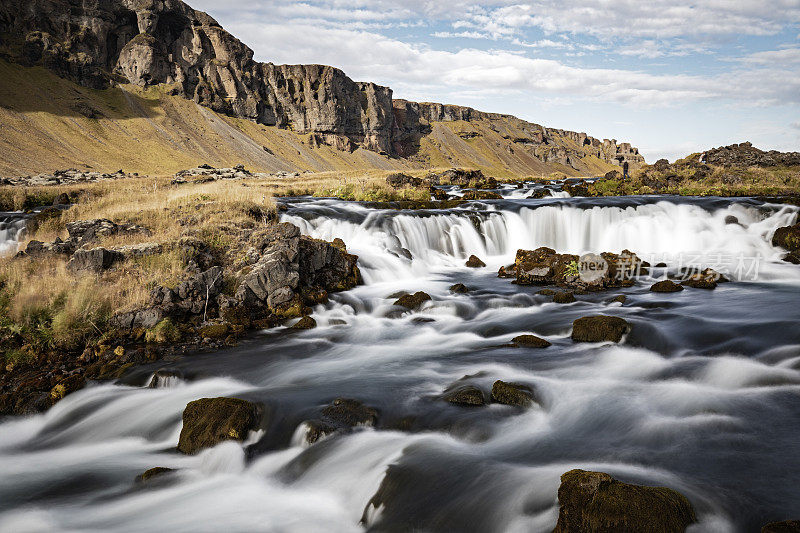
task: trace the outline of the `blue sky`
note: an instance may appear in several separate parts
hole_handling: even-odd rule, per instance
[[[333,0],[282,1],[270,0],[188,0],[193,7],[206,11],[255,51],[256,59],[278,63],[322,63],[342,68],[351,78],[391,86],[396,98],[467,105],[486,111],[508,113],[546,126],[586,132],[592,136],[633,142],[651,163],[662,156],[671,160],[706,148],[748,140],[765,149],[800,151],[800,0],[699,0],[695,2],[620,0],[529,1]]]

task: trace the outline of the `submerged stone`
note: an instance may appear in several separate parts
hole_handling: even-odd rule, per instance
[[[465,294],[469,292],[471,290],[463,284],[459,283],[458,283],[449,287],[450,292],[461,294]]]
[[[464,406],[482,406],[486,404],[486,400],[483,392],[478,388],[472,385],[467,385],[447,390],[442,398],[451,403]]]
[[[534,348],[545,348],[551,346],[550,342],[535,335],[525,334],[513,338],[512,341],[513,344],[519,347]]]
[[[563,304],[572,303],[576,301],[576,299],[573,292],[565,291],[558,291],[553,296],[553,302],[556,303]]]
[[[146,483],[156,478],[162,477],[167,474],[174,472],[175,470],[171,468],[163,467],[154,467],[147,470],[135,478],[135,483]]]
[[[307,443],[312,444],[331,433],[347,431],[357,426],[374,426],[378,419],[378,411],[365,405],[358,400],[345,398],[337,398],[329,405],[322,409],[320,418],[306,422],[307,428],[305,439]]]

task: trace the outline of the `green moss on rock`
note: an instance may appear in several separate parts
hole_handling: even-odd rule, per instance
[[[686,497],[674,490],[664,487],[640,486],[621,482],[602,472],[593,472],[576,469],[562,475],[558,495],[560,507],[558,521],[553,533],[580,533],[589,532],[604,533],[621,532],[683,533],[689,525],[697,521],[694,509]]]
[[[205,448],[211,447],[225,440],[231,440],[244,441],[249,431],[257,429],[260,417],[259,410],[255,404],[242,399],[224,397],[204,398],[188,403],[183,413],[183,424],[180,435],[177,450],[186,454],[195,454]]]

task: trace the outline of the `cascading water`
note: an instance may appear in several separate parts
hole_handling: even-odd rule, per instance
[[[18,242],[24,234],[26,221],[24,215],[20,213],[8,213],[0,212],[0,256],[15,253],[17,250]]]
[[[800,334],[797,329],[800,267],[779,262],[780,252],[768,242],[775,228],[797,221],[797,208],[715,199],[688,200],[522,199],[505,198],[447,211],[392,211],[326,199],[292,199],[284,218],[316,238],[342,238],[358,257],[366,284],[313,309],[319,328],[300,333],[277,327],[231,350],[159,363],[132,371],[120,384],[98,384],[68,396],[45,414],[2,421],[0,432],[0,531],[330,531],[397,530],[452,531],[551,531],[556,521],[559,475],[575,467],[608,472],[626,481],[675,488],[691,499],[700,520],[690,532],[741,532],[757,530],[768,521],[796,517],[800,502],[797,431],[800,427]],[[684,255],[701,252],[733,267],[740,257],[759,258],[759,277],[722,285],[713,291],[690,290],[668,295],[650,293],[651,278],[616,292],[581,295],[576,303],[559,305],[527,288],[496,277],[496,267],[512,261],[517,249],[542,246],[573,253],[629,250],[667,262],[667,269],[653,269],[653,279],[678,266]],[[175,453],[183,409],[191,399],[230,395],[264,403],[270,420],[243,445],[230,441],[191,457]],[[379,424],[303,446],[297,430],[336,397],[355,398],[379,411]],[[477,408],[458,407],[440,400],[441,392],[459,379],[488,391],[496,379],[527,384],[536,390],[539,404],[525,411],[498,404]],[[576,317],[599,313],[623,316],[634,328],[622,345],[575,344],[567,336]],[[397,291],[426,290],[433,298],[418,311],[401,313],[391,304]],[[554,343],[549,349],[533,351],[508,347],[511,337],[530,332]],[[155,465],[178,469],[158,484],[135,485],[134,476]],[[374,509],[366,505],[385,478],[391,487],[391,499]],[[490,265],[484,269],[466,269],[464,259],[474,253]],[[450,293],[447,288],[458,281],[472,289],[468,295]],[[611,300],[619,292],[628,296],[624,306]]]

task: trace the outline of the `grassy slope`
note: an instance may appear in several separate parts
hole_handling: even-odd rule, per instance
[[[99,91],[85,88],[58,77],[43,68],[27,68],[0,60],[0,176],[15,176],[66,168],[90,168],[101,171],[123,170],[144,174],[165,175],[203,163],[219,166],[231,166],[240,163],[255,171],[355,171],[371,169],[406,170],[457,166],[479,168],[488,174],[500,177],[547,176],[554,172],[572,175],[602,174],[612,167],[599,160],[592,161],[579,171],[556,164],[545,164],[531,155],[529,150],[504,138],[522,136],[523,121],[508,119],[493,123],[498,132],[491,129],[489,121],[433,123],[433,133],[422,139],[419,156],[408,160],[390,158],[360,149],[351,154],[328,147],[310,148],[307,136],[241,119],[222,116],[183,98],[168,95],[168,87],[142,89],[130,86]],[[81,107],[100,111],[98,118],[88,118],[77,110]],[[465,141],[457,133],[475,130],[481,135]]]

